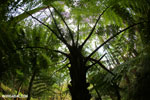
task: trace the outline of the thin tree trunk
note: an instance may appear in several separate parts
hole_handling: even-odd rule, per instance
[[[28,96],[27,100],[30,100],[31,99],[31,95],[33,83],[34,80],[36,75],[36,70],[34,70],[33,74],[30,81],[28,91]]]
[[[31,98],[32,89],[33,83],[34,80],[37,72],[36,66],[37,58],[37,53],[35,52],[33,52],[34,57],[33,55],[32,65],[33,63],[32,69],[33,73],[30,80],[28,90],[28,96],[27,100],[30,100]]]

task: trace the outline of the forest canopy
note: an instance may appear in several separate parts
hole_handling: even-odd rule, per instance
[[[0,99],[5,100],[48,100],[146,100],[149,98],[150,88],[150,45],[150,0],[1,0],[0,3],[0,75]]]

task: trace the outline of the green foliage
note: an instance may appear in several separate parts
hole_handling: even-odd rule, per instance
[[[33,92],[32,93],[33,97],[41,97],[47,94],[53,94],[49,92],[53,91],[52,88],[53,90],[52,85],[53,85],[55,81],[56,80],[51,77],[52,76],[44,75],[38,75],[35,79],[33,85],[34,83],[33,88]]]

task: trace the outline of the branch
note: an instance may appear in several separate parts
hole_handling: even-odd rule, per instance
[[[63,61],[56,63],[57,65],[65,62],[68,58],[66,57]]]
[[[79,27],[80,27],[78,22],[77,29],[77,35],[76,46],[78,46],[79,36],[79,29],[80,31]]]
[[[69,55],[61,51],[57,50],[53,50],[46,47],[34,47],[28,46],[26,47],[18,48],[15,50],[26,49],[24,48],[35,49],[41,49],[53,51],[61,54],[66,56],[67,58],[68,56]]]
[[[106,68],[102,63],[95,59],[91,58],[88,60],[96,62],[98,64],[105,70],[111,74],[115,76],[115,74]]]
[[[54,21],[56,27],[60,35],[61,35],[62,41],[64,41],[64,42],[69,49],[69,44],[67,42],[64,38],[60,30],[54,17],[49,7],[48,8],[52,16],[52,18]]]
[[[67,64],[60,68],[61,69],[56,70],[56,72],[57,72],[68,66],[70,63],[67,63]]]
[[[60,68],[54,72],[53,73],[51,76],[51,77],[57,72],[67,67],[70,63],[67,63],[67,64]]]
[[[150,22],[148,21],[144,21],[142,22],[136,23],[132,25],[131,25],[124,29],[119,31],[119,32],[112,36],[104,42],[93,51],[87,58],[87,60],[90,59],[91,56],[96,52],[103,46],[113,39],[114,38],[123,32],[137,25],[141,24],[145,22]]]
[[[95,61],[96,62],[92,64],[87,67],[87,69],[89,69],[93,66],[97,64],[97,63],[101,61],[106,54],[106,53],[102,56],[101,56],[99,60]]]
[[[65,20],[59,12],[55,7],[51,5],[53,8],[57,13],[60,17],[68,29],[69,31],[70,36],[72,40],[73,45],[74,45],[74,41],[73,34],[71,30]]]
[[[26,13],[23,13],[15,17],[11,20],[8,21],[15,21],[13,22],[17,23],[26,18],[30,16],[30,15],[25,12]],[[44,7],[39,7],[32,10],[28,11],[28,13],[33,14],[39,11],[47,8],[48,7],[42,6]]]
[[[82,49],[85,44],[89,39],[92,35],[97,25],[97,24],[101,17],[106,11],[109,7],[107,7],[99,16],[97,20],[96,21],[96,22],[88,36],[82,44],[81,43],[81,47]]]
[[[67,46],[67,45],[57,34],[57,33],[46,24],[41,21],[37,18],[33,16],[33,15],[26,11],[21,8],[19,8],[28,14],[34,19],[40,23],[48,28],[51,32],[55,34],[56,37],[60,40]]]
[[[57,50],[53,50],[53,51],[61,54],[66,56],[67,58],[68,56],[69,55],[61,51]]]

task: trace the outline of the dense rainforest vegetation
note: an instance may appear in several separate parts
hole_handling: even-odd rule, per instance
[[[0,3],[0,100],[148,100],[150,91],[150,15],[150,0],[1,0]]]

